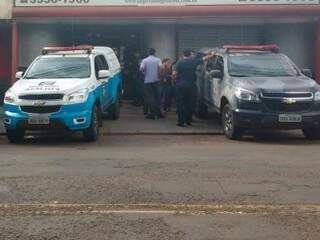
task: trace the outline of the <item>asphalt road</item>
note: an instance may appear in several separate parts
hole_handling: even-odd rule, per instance
[[[298,239],[320,239],[320,172],[319,141],[306,141],[298,131],[291,133],[277,133],[255,137],[248,137],[241,141],[228,141],[222,136],[105,136],[96,143],[84,143],[78,137],[67,138],[29,138],[23,145],[10,145],[4,137],[0,137],[0,239],[193,239]]]

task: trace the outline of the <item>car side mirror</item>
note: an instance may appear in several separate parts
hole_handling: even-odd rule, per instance
[[[223,74],[221,70],[213,69],[215,70],[210,71],[210,76],[214,78],[222,79],[223,78]]]
[[[20,71],[16,72],[16,76],[15,74],[16,79],[21,79],[23,76],[24,72],[23,71]]]
[[[98,73],[98,79],[102,79],[109,78],[111,76],[111,72],[108,70],[100,70]]]
[[[311,70],[312,69],[302,69],[302,73],[306,76],[310,78],[313,78],[313,74]]]

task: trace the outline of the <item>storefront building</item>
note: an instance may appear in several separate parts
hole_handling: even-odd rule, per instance
[[[11,50],[11,23],[10,18],[11,20],[12,6],[12,2],[9,0],[7,1],[0,1],[0,99],[2,99],[3,99],[3,93],[9,85],[10,84],[11,74],[11,61],[12,57]],[[1,104],[1,100],[0,100],[0,104]]]
[[[320,81],[320,7],[319,0],[17,0],[8,2],[6,8],[8,21],[2,20],[0,42],[0,81],[15,81],[14,74],[16,70],[26,68],[39,53],[44,46],[61,46],[85,44],[102,45],[110,46],[116,49],[122,62],[126,61],[136,54],[143,55],[149,47],[154,47],[161,58],[169,57],[175,60],[183,48],[190,48],[195,50],[205,47],[213,47],[226,44],[265,44],[276,43],[281,47],[281,51],[291,57],[300,68],[309,68],[313,70],[316,79]]]

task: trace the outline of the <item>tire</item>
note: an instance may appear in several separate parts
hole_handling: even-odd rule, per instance
[[[8,140],[12,143],[21,143],[23,140],[25,135],[25,131],[21,130],[7,130],[7,136]]]
[[[315,140],[319,140],[320,138],[320,128],[306,128],[302,129],[302,131],[306,139]]]
[[[201,101],[199,101],[196,108],[196,116],[201,119],[206,118],[208,115],[208,109],[207,105],[206,105]]]
[[[99,124],[101,115],[100,112],[100,111],[97,105],[95,105],[92,112],[90,127],[84,130],[83,133],[84,137],[86,141],[91,142],[97,141],[99,137],[100,123]]]
[[[116,101],[111,107],[110,105],[109,115],[110,119],[114,120],[118,120],[120,117],[120,103],[119,94]]]
[[[235,125],[233,112],[231,107],[230,104],[226,104],[223,108],[221,119],[222,119],[222,124],[224,133],[227,138],[233,140],[240,140],[243,134],[243,130]]]

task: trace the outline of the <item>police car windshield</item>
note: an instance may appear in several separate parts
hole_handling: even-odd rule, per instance
[[[90,61],[88,57],[66,57],[58,56],[56,57],[44,57],[40,58],[35,62],[31,65],[30,69],[26,73],[25,79],[50,79],[71,78],[86,78],[90,77],[91,72],[90,71]]]
[[[279,54],[246,54],[240,53],[242,54],[230,54],[228,64],[229,69],[229,73],[231,76],[246,77],[256,76],[259,77],[291,76],[295,76],[299,75],[299,73],[289,60],[288,58],[283,55]]]

